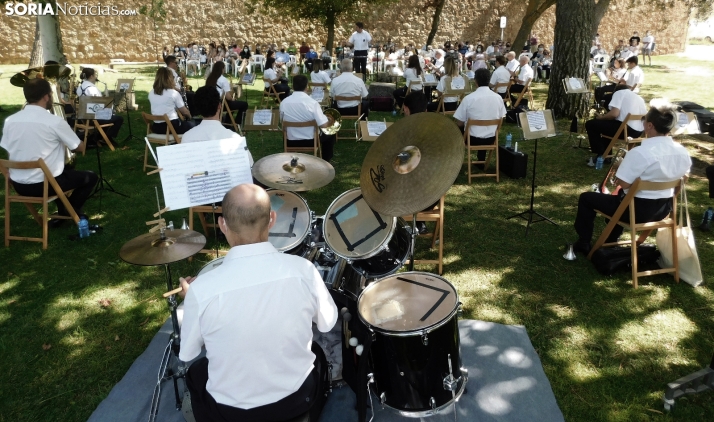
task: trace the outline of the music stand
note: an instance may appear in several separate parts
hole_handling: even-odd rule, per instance
[[[530,225],[538,222],[545,221],[557,226],[558,224],[553,221],[549,218],[535,211],[534,206],[534,202],[536,174],[537,150],[538,140],[556,136],[555,123],[552,110],[535,111],[525,112],[519,114],[519,125],[522,130],[522,140],[534,140],[533,163],[530,203],[529,209],[523,212],[507,217],[507,220],[518,217],[525,219],[528,223],[526,229],[526,237],[530,229]],[[534,221],[534,215],[541,218]]]
[[[133,134],[131,123],[131,120],[129,112],[129,94],[133,92],[133,88],[135,79],[117,79],[116,92],[123,93],[126,105],[126,111],[129,134],[122,142],[124,144],[130,140],[135,139],[141,142],[141,139]]]
[[[579,78],[566,77],[562,81],[566,94],[571,95],[580,94],[584,94],[588,105],[590,104],[592,93],[583,79]],[[582,141],[585,137],[580,129],[580,132],[577,137],[578,141],[578,146],[573,145],[573,148],[582,148]],[[574,132],[571,130],[567,142],[571,141]],[[582,128],[584,128],[586,116],[582,116],[583,120]],[[577,113],[575,116],[576,121],[577,123]],[[575,133],[578,133],[577,127]]]
[[[245,116],[243,128],[244,131],[281,131],[279,124],[280,120],[279,109],[259,109],[255,108],[252,110],[247,110]]]
[[[255,81],[256,77],[256,73],[245,73],[245,68],[240,75],[238,85],[247,85],[254,86]],[[248,102],[248,89],[245,89],[246,97],[246,102]]]

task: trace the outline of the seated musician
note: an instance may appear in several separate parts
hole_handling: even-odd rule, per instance
[[[316,61],[313,66],[313,71],[309,73],[310,75],[310,81],[313,83],[325,83],[329,85],[331,83],[331,79],[329,74],[323,70],[323,65],[321,61]]]
[[[71,114],[75,112],[73,105],[69,101],[69,78],[65,76],[61,76],[61,65],[56,61],[45,61],[45,68],[43,72],[46,78],[48,71],[54,74],[56,73],[60,73],[60,77],[57,78],[57,84],[54,86],[56,97],[61,105],[62,104],[65,114]],[[73,125],[68,118],[68,120],[68,121],[72,127]]]
[[[334,98],[338,96],[351,97],[358,96],[362,98],[362,103],[361,112],[366,119],[369,113],[369,101],[365,99],[368,95],[368,91],[362,79],[355,76],[352,71],[353,67],[351,59],[344,59],[341,63],[341,67],[342,73],[331,81],[330,97]],[[349,116],[357,114],[359,101],[336,101],[336,108],[340,114]]]
[[[628,114],[644,114],[648,111],[645,102],[639,95],[628,89],[626,85],[618,85],[609,105],[610,109],[608,113],[600,115],[596,115],[595,118],[586,122],[585,127],[589,140],[592,152],[596,154],[594,159],[607,153],[606,149],[610,142],[608,138],[602,138],[602,136],[614,136]],[[628,124],[628,136],[635,138],[641,136],[644,127],[641,121],[631,121]]]
[[[675,141],[668,135],[677,122],[675,105],[665,103],[650,107],[645,117],[644,132],[647,137],[639,146],[628,151],[616,173],[616,183],[625,191],[617,195],[605,194],[594,192],[585,192],[580,195],[574,227],[578,235],[578,239],[574,246],[574,251],[586,254],[590,251],[596,213],[595,209],[611,215],[617,210],[626,191],[638,177],[643,181],[660,182],[674,181],[686,176],[690,169],[692,162],[687,149]],[[636,223],[657,221],[667,216],[672,211],[672,198],[677,192],[671,191],[641,191],[634,197]],[[605,242],[616,242],[623,231],[623,227],[616,225]],[[629,222],[629,212],[626,211],[621,217],[621,221]]]
[[[426,97],[422,91],[412,91],[404,98],[403,103],[404,115],[407,116],[414,114],[422,113],[427,111],[427,101]]]
[[[511,76],[515,76],[516,72],[517,71],[519,66],[519,62],[516,58],[516,53],[513,51],[508,51],[505,55],[505,56],[507,60],[506,69],[510,72]]]
[[[529,64],[529,57],[525,55],[521,55],[519,60],[520,66],[517,76],[514,74],[515,83],[510,87],[511,99],[511,104],[515,103],[517,99],[517,94],[521,93],[525,88],[525,86],[528,82],[533,80],[534,74],[533,70]],[[528,100],[524,97],[521,101],[520,105],[528,106]]]
[[[619,58],[613,62],[613,67],[608,70],[609,76],[609,81],[614,83],[607,83],[606,85],[595,88],[594,96],[597,105],[607,108],[617,85],[623,78],[626,72],[626,66],[625,59]]]
[[[419,56],[413,55],[408,57],[407,66],[404,72],[405,86],[394,90],[393,95],[395,103],[398,107],[402,107],[406,93],[409,89],[413,80],[421,83],[417,85],[411,86],[411,92],[417,90],[422,91],[422,69],[419,60]]]
[[[82,214],[84,203],[93,191],[98,180],[97,175],[90,171],[79,171],[65,166],[65,155],[66,149],[82,152],[85,147],[65,120],[48,112],[52,107],[52,87],[45,79],[37,78],[28,81],[22,88],[27,104],[23,109],[5,119],[3,130],[3,135],[0,141],[0,146],[7,151],[10,161],[33,161],[42,158],[63,191],[74,190],[68,199],[76,213]],[[41,169],[10,169],[10,179],[17,193],[24,196],[42,197],[44,188],[44,175]],[[61,201],[57,200],[58,215],[63,216],[70,215]],[[50,220],[49,227],[57,227],[67,220]],[[48,195],[55,195],[54,189],[49,185]]]
[[[241,124],[244,114],[248,107],[247,102],[236,100],[234,98],[233,90],[228,79],[223,76],[225,66],[223,62],[217,62],[214,65],[206,80],[205,86],[215,87],[221,96],[225,96],[228,107],[231,112],[238,112],[235,119],[236,123]],[[230,119],[228,115],[223,118],[223,123],[229,123]]]
[[[636,93],[639,93],[640,88],[644,81],[644,74],[642,70],[638,65],[638,58],[636,55],[626,59],[627,70],[622,78],[618,83],[626,85],[629,89]]]
[[[444,63],[444,76],[440,78],[436,89],[440,97],[444,96],[444,110],[447,111],[456,111],[458,104],[459,96],[445,96],[444,95],[447,90],[447,83],[450,83],[450,89],[464,89],[467,83],[464,77],[460,75],[458,60],[454,53],[446,56]],[[433,101],[427,105],[427,110],[433,112],[437,111],[439,105],[439,101]]]
[[[191,120],[191,113],[185,106],[184,101],[179,92],[175,89],[174,80],[169,68],[158,68],[152,90],[149,92],[148,97],[151,107],[151,114],[159,116],[166,114],[177,134],[182,134],[194,127],[195,123]],[[167,124],[162,120],[156,120],[152,125],[152,132],[162,134],[167,133]],[[177,110],[184,116],[185,120],[181,120],[178,115]]]
[[[86,96],[102,96],[102,94],[95,84],[98,80],[97,72],[92,68],[84,68],[80,76],[82,83],[77,87],[76,91],[77,97]],[[100,125],[111,124],[113,125],[102,129],[112,141],[116,138],[123,123],[123,117],[119,115],[113,114],[111,120],[96,120]]]
[[[334,122],[331,116],[326,116],[318,102],[305,93],[308,83],[307,77],[303,75],[296,75],[293,79],[293,94],[284,100],[280,105],[281,120],[284,122],[304,122],[315,120],[318,126],[322,128],[331,126]],[[309,147],[313,145],[314,131],[314,127],[307,127],[303,128],[287,128],[287,143],[289,147]],[[332,160],[336,135],[327,135],[320,131],[319,136],[322,152],[322,158],[328,162]]]
[[[185,73],[179,69],[177,59],[174,55],[167,55],[164,59],[166,66],[171,73],[174,83],[174,89],[181,93],[183,98],[185,98],[185,105],[190,111],[193,101],[193,91],[189,90],[190,86],[184,86]]]
[[[227,128],[220,122],[221,112],[221,97],[217,90],[212,87],[205,86],[198,89],[195,94],[194,101],[197,113],[201,115],[203,119],[199,125],[197,125],[183,134],[181,144],[195,142],[226,139],[239,139],[241,143],[241,147],[247,147],[246,138]],[[250,166],[254,163],[252,156],[249,151]]]
[[[305,64],[308,71],[312,71],[313,63],[317,61],[318,61],[318,55],[315,51],[313,47],[310,47],[309,51],[305,54]]]
[[[332,61],[332,57],[329,51],[323,46],[321,50],[320,58],[322,62],[322,69],[329,69],[331,65]]]
[[[276,213],[271,210],[270,198],[262,188],[252,184],[242,184],[228,191],[222,201],[223,216],[218,217],[218,225],[231,247],[221,266],[197,277],[180,278],[183,291],[179,294],[185,297],[179,359],[188,362],[198,357],[205,345],[207,356],[196,360],[189,368],[185,377],[196,422],[213,421],[288,421],[308,412],[310,421],[318,421],[326,400],[327,384],[327,361],[321,347],[313,340],[312,322],[322,332],[329,332],[337,320],[337,309],[319,273],[311,262],[300,257],[278,252],[268,240],[268,235],[276,220]]]
[[[286,97],[290,95],[290,89],[288,85],[281,80],[282,74],[281,70],[275,71],[275,59],[271,57],[266,59],[265,65],[265,69],[263,77],[266,81],[264,82],[266,93],[270,87],[270,83],[272,83],[274,88],[278,94],[282,102]]]
[[[506,114],[506,110],[502,99],[500,95],[491,91],[489,87],[490,73],[487,69],[478,69],[475,74],[475,80],[477,87],[475,91],[464,98],[456,111],[454,115],[455,122],[463,131],[466,123],[469,119],[474,120],[489,120],[502,119]],[[469,143],[473,146],[480,145],[493,145],[497,126],[471,126],[469,135],[470,139]],[[477,157],[479,161],[485,160],[487,151],[481,150],[477,152]]]
[[[489,87],[493,90],[497,84],[509,83],[511,79],[511,75],[506,66],[507,64],[507,60],[505,56],[500,55],[496,57],[495,64],[496,68],[491,76]],[[496,92],[501,98],[505,99],[507,94],[507,86],[502,86],[497,89]]]

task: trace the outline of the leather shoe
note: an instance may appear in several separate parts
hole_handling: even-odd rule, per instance
[[[584,255],[588,255],[589,253],[592,248],[591,243],[589,242],[578,240],[573,245],[573,251],[576,253],[581,253]]]

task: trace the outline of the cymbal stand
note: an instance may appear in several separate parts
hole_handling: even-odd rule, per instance
[[[418,235],[417,227],[417,213],[414,213],[412,218],[411,235],[409,251],[410,262],[409,267],[409,271],[414,271],[414,260],[415,262],[414,256],[416,243],[416,239]]]

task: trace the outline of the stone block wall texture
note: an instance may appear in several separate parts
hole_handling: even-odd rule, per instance
[[[111,58],[122,58],[128,61],[152,61],[165,45],[185,44],[191,40],[207,44],[209,40],[222,41],[227,45],[246,42],[250,45],[307,41],[310,45],[319,46],[326,42],[326,31],[317,23],[303,22],[259,12],[249,14],[243,0],[200,2],[199,1],[167,2],[168,15],[155,32],[153,22],[146,16],[60,16],[64,50],[71,63],[108,63]],[[654,10],[643,0],[642,5],[632,9],[630,0],[613,0],[599,28],[600,37],[604,47],[610,52],[620,38],[628,39],[635,29],[643,37],[646,30],[651,30],[656,38],[658,55],[684,51],[689,14],[682,2],[671,2],[674,6],[665,11]],[[502,15],[508,17],[508,26],[503,33],[506,40],[514,40],[526,8],[526,0],[447,0],[434,44],[441,44],[447,40],[490,41],[500,37],[499,20]],[[395,43],[411,42],[421,46],[426,40],[433,13],[420,10],[424,0],[404,0],[385,7],[366,8],[357,16],[343,17],[336,30],[336,41],[346,39],[351,34],[354,20],[362,20],[375,39],[381,41],[390,36]],[[0,63],[28,64],[34,38],[35,18],[26,16],[6,16],[4,9],[0,12]],[[551,7],[534,25],[533,31],[546,46],[552,44],[555,21],[555,7]],[[121,9],[139,9],[147,1],[131,0],[118,0],[111,3]]]

